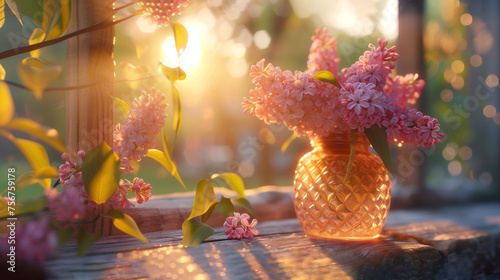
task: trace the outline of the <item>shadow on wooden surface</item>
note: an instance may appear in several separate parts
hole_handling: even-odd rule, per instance
[[[104,237],[92,248],[87,256],[75,257],[75,242],[65,245],[47,264],[48,274],[52,279],[231,279],[495,279],[500,278],[500,205],[487,204],[456,207],[449,207],[438,210],[406,211],[391,211],[383,237],[372,241],[330,241],[307,238],[296,219],[287,219],[258,223],[260,234],[252,240],[227,240],[222,227],[215,228],[216,234],[197,248],[184,248],[179,245],[182,237],[182,230],[173,230],[145,233],[151,243],[147,243],[125,236]]]

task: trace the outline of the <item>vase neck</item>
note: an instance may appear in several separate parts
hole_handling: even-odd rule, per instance
[[[311,144],[314,150],[322,152],[347,153],[349,153],[351,146],[354,145],[357,153],[360,152],[368,152],[370,144],[364,132],[338,132],[322,138],[311,139]]]

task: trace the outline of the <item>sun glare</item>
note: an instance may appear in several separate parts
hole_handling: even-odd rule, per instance
[[[201,37],[201,26],[197,23],[186,23],[185,26],[188,31],[188,43],[186,49],[180,58],[180,67],[187,73],[194,71],[200,64],[201,52],[200,35]],[[175,42],[173,36],[169,36],[162,44],[162,52],[163,50],[162,62],[166,65],[170,67],[175,67],[179,66],[179,62],[175,46]]]

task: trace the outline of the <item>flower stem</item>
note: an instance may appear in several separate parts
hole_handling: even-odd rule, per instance
[[[358,133],[354,130],[352,130],[350,140],[349,139],[350,145],[350,151],[348,165],[346,174],[344,180],[345,183],[350,184],[351,175],[352,167],[354,161],[355,151],[355,141],[357,134]]]

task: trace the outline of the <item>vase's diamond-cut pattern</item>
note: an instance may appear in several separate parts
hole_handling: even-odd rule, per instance
[[[351,170],[350,180],[345,183],[345,177],[348,168],[349,154],[328,154],[314,150],[303,157],[298,164],[294,178],[295,196],[294,201],[297,217],[306,233],[316,237],[335,239],[366,239],[375,237],[379,235],[386,220],[390,201],[390,182],[388,173],[380,159],[376,156],[368,152],[356,154]]]

